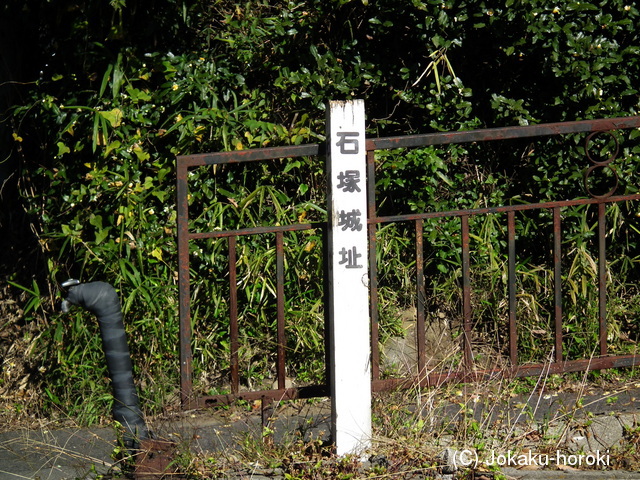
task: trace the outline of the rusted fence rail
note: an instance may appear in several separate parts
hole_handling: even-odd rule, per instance
[[[450,380],[468,381],[497,376],[522,376],[640,365],[640,355],[609,355],[607,347],[606,239],[606,209],[608,204],[640,200],[640,194],[616,195],[617,175],[613,176],[616,183],[610,191],[580,199],[442,212],[430,212],[389,216],[377,216],[375,192],[375,151],[379,150],[539,137],[585,133],[609,132],[640,127],[640,116],[454,132],[367,139],[367,160],[369,264],[372,340],[372,377],[374,391],[419,384],[424,386],[437,385]],[[285,335],[284,262],[283,236],[286,232],[319,229],[326,234],[326,223],[305,223],[221,231],[189,232],[188,169],[209,165],[265,161],[295,157],[324,155],[324,144],[305,145],[183,156],[177,159],[177,193],[178,225],[181,400],[184,408],[220,405],[240,399],[268,401],[331,395],[326,385],[287,388],[285,381]],[[225,238],[228,243],[228,274],[230,286],[230,379],[231,391],[228,395],[196,396],[193,392],[191,311],[190,307],[189,242],[194,239]],[[254,391],[241,391],[238,364],[239,341],[236,267],[236,243],[238,238],[246,235],[275,235],[276,243],[277,351],[276,387],[270,390]],[[416,321],[417,372],[409,378],[381,379],[378,343],[378,280],[376,258],[376,232],[380,225],[394,222],[411,222],[415,236],[416,286],[417,293]],[[515,220],[520,211],[550,210],[553,220],[554,320],[554,355],[551,363],[519,364],[516,307],[516,255]],[[441,372],[428,370],[426,361],[424,292],[425,286],[423,229],[425,220],[444,217],[459,218],[462,258],[462,366],[456,371]],[[471,342],[472,324],[470,245],[469,219],[475,215],[505,214],[507,220],[508,280],[508,366],[504,368],[475,369]],[[597,205],[599,319],[599,351],[596,357],[567,360],[563,353],[563,317],[561,277],[562,209],[579,205]],[[617,139],[611,157],[598,161],[589,155],[588,136],[586,143],[586,157],[593,162],[586,175],[596,169],[609,167],[617,155]]]

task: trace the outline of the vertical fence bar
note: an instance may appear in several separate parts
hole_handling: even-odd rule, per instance
[[[598,278],[599,300],[599,337],[600,355],[607,355],[607,324],[606,317],[607,309],[606,305],[607,299],[606,270],[606,203],[598,203],[598,246],[599,250],[598,263]]]
[[[189,239],[188,216],[188,187],[187,182],[188,170],[178,159],[177,166],[177,227],[178,261],[179,307],[179,344],[180,366],[180,393],[182,407],[186,409],[192,395],[192,361],[191,338],[190,291],[189,266]]]
[[[376,224],[368,224],[369,252],[369,271],[370,277],[369,281],[370,289],[369,293],[370,301],[371,349],[371,363],[372,379],[376,380],[380,378],[379,334],[379,329],[378,320],[379,316],[378,305],[378,289],[376,255]]]
[[[230,356],[231,390],[233,394],[237,394],[239,390],[239,362],[238,358],[239,344],[238,321],[237,287],[236,256],[236,248],[237,238],[231,235],[228,239],[229,276],[230,294],[229,308],[230,322]]]
[[[509,315],[508,321],[509,341],[509,354],[511,363],[514,367],[518,363],[517,344],[517,337],[516,310],[517,306],[516,295],[516,269],[515,236],[515,212],[510,210],[507,214],[508,246],[508,293]]]
[[[285,351],[285,347],[286,339],[285,335],[284,294],[284,259],[283,232],[280,231],[276,233],[276,265],[277,299],[277,381],[278,389],[284,389],[286,384]]]
[[[423,227],[424,221],[420,219],[415,221],[416,255],[416,279],[417,299],[416,310],[417,308],[416,329],[417,359],[418,361],[418,375],[421,376],[425,374],[426,361],[425,342],[425,300],[424,265],[423,232]]]
[[[273,431],[269,430],[266,430],[271,422],[273,417],[274,407],[274,403],[272,398],[266,396],[261,398],[260,402],[261,404],[261,415],[262,437],[263,443],[269,445],[273,444]]]
[[[469,232],[468,215],[461,215],[461,234],[462,256],[462,284],[463,296],[462,300],[463,308],[463,329],[464,333],[463,337],[464,347],[464,364],[467,368],[471,368],[473,359],[471,345],[471,298],[470,271]]]
[[[563,356],[563,347],[562,342],[563,338],[562,321],[562,300],[561,259],[561,246],[562,242],[561,227],[561,211],[560,207],[553,207],[553,252],[554,274],[554,316],[555,362],[562,362]]]
[[[331,347],[332,349],[330,334],[331,328],[330,321],[331,323],[330,307],[329,309],[331,295],[330,294],[330,284],[329,267],[330,263],[329,242],[329,228],[322,228],[323,274],[323,290],[324,336],[324,342],[325,382],[328,387],[332,384],[332,373],[333,369]]]
[[[377,260],[376,247],[376,223],[368,223],[369,273],[369,283],[371,338],[371,361],[372,379],[377,381],[380,377],[380,360],[379,356],[378,295]],[[375,151],[367,151],[367,211],[369,220],[375,219],[377,214],[376,210],[375,189]]]

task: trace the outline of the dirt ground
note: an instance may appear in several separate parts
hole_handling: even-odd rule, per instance
[[[2,377],[0,381],[0,430],[6,430],[34,422],[38,418],[41,392],[37,391],[39,368],[37,356],[33,351],[35,337],[39,334],[37,322],[25,322],[23,318],[23,311],[21,307],[25,299],[25,295],[17,295],[8,284],[0,285],[0,358],[2,358]]]

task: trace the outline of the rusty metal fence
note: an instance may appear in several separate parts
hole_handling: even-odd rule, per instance
[[[636,366],[640,363],[640,355],[609,355],[607,343],[607,233],[606,211],[609,204],[640,200],[640,194],[616,195],[617,176],[612,165],[618,154],[618,141],[611,131],[640,128],[640,117],[618,118],[453,132],[368,139],[366,143],[367,157],[368,220],[370,292],[372,382],[374,392],[414,385],[431,386],[450,381],[470,381],[499,376],[522,376]],[[183,156],[177,158],[178,267],[180,332],[180,386],[183,409],[222,405],[241,399],[263,401],[263,407],[275,400],[329,396],[328,384],[293,388],[286,386],[284,268],[285,263],[283,239],[286,232],[316,229],[328,233],[325,222],[258,227],[221,231],[191,232],[189,228],[188,169],[211,165],[267,161],[297,157],[322,157],[326,148],[321,144],[305,145]],[[428,212],[378,217],[376,204],[375,151],[383,150],[580,134],[588,134],[585,143],[586,160],[592,164],[586,171],[585,186],[589,198],[442,212]],[[277,323],[276,382],[273,389],[257,391],[241,391],[238,363],[239,342],[236,249],[238,237],[251,235],[275,235]],[[193,390],[191,297],[189,265],[189,244],[193,239],[226,239],[228,249],[230,376],[230,394],[209,396],[195,395]],[[376,231],[381,225],[399,222],[411,224],[415,242],[416,327],[417,371],[408,378],[382,378],[380,366],[379,334],[377,242]],[[508,365],[500,368],[480,368],[475,364],[471,341],[473,325],[469,218],[489,214],[506,215],[508,282],[507,299]],[[551,211],[553,226],[553,357],[550,362],[536,363],[520,362],[518,356],[516,269],[517,254],[516,217],[533,209]],[[459,220],[461,259],[461,340],[462,358],[458,368],[444,372],[431,369],[427,364],[425,333],[425,249],[423,233],[425,222],[438,218],[455,218]],[[598,319],[598,355],[568,360],[563,352],[562,249],[562,210],[577,205],[595,205],[597,209],[597,287],[599,294]],[[587,179],[594,171],[607,168],[615,182],[608,192],[592,192]],[[614,145],[612,152],[603,160],[589,154],[589,144],[595,134],[609,136]]]

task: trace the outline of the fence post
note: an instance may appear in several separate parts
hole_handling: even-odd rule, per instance
[[[328,194],[328,210],[330,217],[330,229],[328,246],[329,264],[330,366],[330,374],[332,405],[332,432],[337,455],[362,454],[371,445],[371,379],[370,346],[369,291],[367,233],[365,117],[363,100],[331,101],[328,113],[327,156]]]

